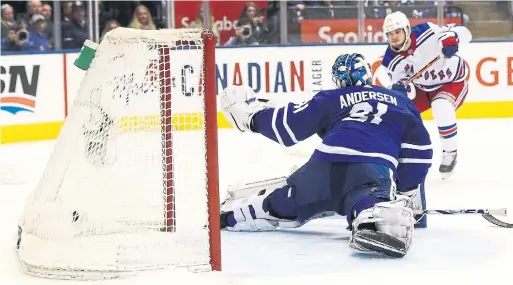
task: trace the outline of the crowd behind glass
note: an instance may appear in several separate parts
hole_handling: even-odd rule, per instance
[[[1,52],[11,52],[44,51],[64,49],[79,49],[87,38],[100,41],[105,33],[118,27],[128,27],[136,29],[154,30],[169,27],[170,10],[165,7],[167,1],[71,1],[63,2],[34,0],[32,1],[2,1],[1,12],[2,17],[1,34]],[[412,18],[439,18],[441,12],[445,18],[457,18],[465,26],[470,19],[455,1],[444,1],[444,9],[437,9],[437,1],[413,1],[409,0],[395,1],[288,1],[284,3],[277,1],[267,1],[265,8],[252,2],[246,2],[241,12],[238,21],[227,40],[221,41],[214,17],[209,26],[217,37],[217,45],[233,46],[290,43],[301,43],[300,31],[300,23],[307,19],[325,20],[330,19],[353,19],[358,22],[358,16],[367,19],[383,19],[386,14],[400,9]],[[204,27],[203,9],[199,9],[191,24],[192,27]],[[59,6],[59,16],[54,15],[55,3]],[[286,6],[286,14],[279,11]],[[98,13],[93,18],[87,13]],[[285,38],[281,31],[286,26]],[[96,7],[87,7],[93,3]]]

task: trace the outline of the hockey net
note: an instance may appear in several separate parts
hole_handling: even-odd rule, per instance
[[[219,206],[217,158],[217,123],[213,34],[207,30],[187,29],[148,31],[119,28],[108,33],[99,45],[94,59],[85,76],[58,138],[54,151],[36,188],[29,196],[20,222],[18,245],[18,256],[25,272],[37,276],[60,279],[100,279],[117,277],[143,270],[182,267],[198,270],[220,270]]]

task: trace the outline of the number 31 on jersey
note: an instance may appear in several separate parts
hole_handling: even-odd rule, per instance
[[[382,122],[382,116],[386,113],[388,109],[388,105],[381,103],[377,103],[375,108],[368,102],[361,102],[354,105],[351,109],[349,113],[349,117],[342,119],[343,120],[350,120],[363,122],[367,122],[369,119],[369,117],[373,117],[371,121],[370,119],[370,123],[378,124]]]

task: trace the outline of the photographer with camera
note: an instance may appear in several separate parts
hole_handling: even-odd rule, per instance
[[[45,51],[49,50],[49,45],[45,35],[44,36],[45,20],[44,16],[38,14],[32,16],[31,20],[31,24],[33,28],[31,32],[22,26],[17,32],[10,30],[7,37],[3,39],[1,44],[4,51]]]
[[[245,5],[240,17],[240,21],[244,20],[248,21],[251,27],[251,33],[253,38],[260,44],[265,43],[268,32],[268,28],[264,22],[264,16],[261,15],[261,11],[259,7],[253,2],[247,2]]]
[[[241,19],[235,28],[235,35],[229,38],[229,40],[223,45],[226,46],[238,46],[257,45],[259,44],[255,37],[252,34],[252,27],[248,19]]]
[[[1,47],[3,51],[25,51],[30,50],[30,46],[28,40],[27,42],[28,35],[28,31],[25,29],[21,29],[16,32],[15,30],[9,30],[7,36],[7,37],[1,39]]]

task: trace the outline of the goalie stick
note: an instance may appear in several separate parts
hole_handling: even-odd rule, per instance
[[[513,228],[513,224],[502,221],[494,216],[507,216],[507,209],[505,208],[489,209],[483,208],[481,209],[435,209],[417,210],[413,213],[416,215],[469,215],[475,214],[480,215],[489,222],[500,227],[507,228]],[[233,200],[242,199],[247,198],[255,193],[259,190],[259,184],[264,183],[268,184],[275,183],[281,180],[282,181],[286,179],[286,177],[280,177],[246,184],[242,187],[237,189],[232,189],[228,189],[228,197]],[[231,188],[234,186],[229,186]]]
[[[500,208],[498,209],[428,209],[419,211],[415,211],[415,215],[423,215],[427,214],[432,215],[451,215],[474,214],[478,214],[480,215],[489,222],[503,228],[513,228],[513,224],[502,221],[496,218],[494,215],[499,216],[507,216],[507,208]]]
[[[418,210],[414,211],[414,215],[461,215],[478,214],[480,215],[489,222],[500,227],[507,228],[513,228],[513,224],[502,221],[496,218],[495,216],[507,216],[507,208],[501,208],[491,209],[483,208],[479,208],[477,209],[432,209]],[[279,182],[287,179],[287,176],[282,176],[254,182],[234,185],[229,185],[227,190],[228,190],[227,196],[233,200],[246,198],[257,192],[262,184],[270,184]],[[293,165],[290,171],[291,174],[295,172],[300,168],[296,165]],[[431,62],[433,63],[439,58],[436,58]]]

